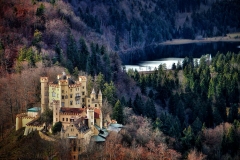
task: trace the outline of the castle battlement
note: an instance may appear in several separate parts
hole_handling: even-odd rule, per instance
[[[57,100],[53,100],[53,102],[51,104],[55,105],[54,104],[56,105],[61,103]]]
[[[41,83],[48,82],[48,77],[41,77],[40,80]]]
[[[83,81],[87,81],[87,78],[84,76],[79,76],[79,80],[80,82]]]
[[[19,113],[21,114],[17,114],[16,117],[21,118],[27,116],[27,113]]]
[[[79,84],[73,84],[75,85],[70,85],[67,87],[72,88],[81,87],[83,85]]]

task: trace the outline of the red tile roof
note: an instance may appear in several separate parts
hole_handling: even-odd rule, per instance
[[[77,113],[78,114],[83,112],[85,110],[82,108],[73,108],[61,107],[61,112],[66,113]]]
[[[94,109],[94,118],[98,118],[99,120],[101,112],[100,109],[96,109],[98,108]]]

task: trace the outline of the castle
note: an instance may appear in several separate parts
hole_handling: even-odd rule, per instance
[[[39,123],[40,112],[43,113],[48,106],[53,112],[53,125],[57,122],[62,122],[61,138],[67,138],[71,147],[71,153],[72,159],[78,159],[79,153],[83,152],[85,147],[89,142],[91,138],[95,141],[100,142],[104,141],[108,134],[107,130],[103,128],[103,119],[101,110],[102,106],[102,94],[100,90],[96,95],[94,88],[88,97],[87,88],[87,78],[84,76],[79,76],[77,81],[74,81],[71,76],[67,75],[63,72],[61,75],[57,75],[57,79],[53,82],[49,82],[48,77],[40,77],[41,89],[41,107],[36,107],[28,109],[27,113],[18,114],[16,117],[16,130],[22,127],[25,127],[24,135],[27,135],[31,132],[35,130],[43,130],[44,127],[49,127],[44,124]]]

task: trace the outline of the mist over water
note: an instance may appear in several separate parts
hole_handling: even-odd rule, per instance
[[[179,61],[180,65],[184,59],[185,58],[164,58],[162,59],[161,59],[153,61],[145,61],[141,62],[137,65],[125,65],[126,69],[126,70],[131,69],[135,70],[135,69],[139,71],[154,71],[154,69],[157,69],[159,65],[165,65],[166,67],[166,69],[171,69],[174,62],[176,66]],[[194,62],[195,60],[196,59],[199,61],[199,59],[197,59],[199,58],[194,58]]]
[[[202,55],[210,54],[213,58],[218,52],[226,54],[228,51],[232,52],[236,53],[236,54],[240,52],[240,42],[212,42],[210,43],[196,43],[176,45],[162,45],[147,47],[142,50],[137,50],[134,52],[122,54],[120,54],[124,67],[125,65],[126,70],[131,69],[141,71],[153,71],[156,67],[157,69],[160,64],[165,64],[167,69],[171,69],[174,62],[176,66],[179,61],[181,65],[183,60],[186,57],[191,57],[195,59],[200,59]]]

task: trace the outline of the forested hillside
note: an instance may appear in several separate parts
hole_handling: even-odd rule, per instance
[[[31,145],[21,151],[15,148],[22,142],[26,143],[27,139],[18,134],[12,138],[19,142],[6,146],[15,152],[11,152],[3,147],[12,139],[6,139],[14,126],[16,114],[24,112],[30,107],[37,106],[40,101],[40,89],[39,76],[48,76],[51,81],[60,72],[65,71],[75,78],[79,75],[85,75],[88,79],[87,89],[90,94],[90,89],[94,87],[97,92],[101,90],[104,98],[103,115],[109,114],[120,123],[124,124],[124,129],[118,134],[111,134],[107,140],[105,146],[86,146],[87,151],[82,155],[82,159],[122,159],[167,159],[239,159],[240,147],[239,143],[240,135],[239,109],[240,93],[240,53],[218,53],[211,61],[208,55],[203,57],[198,62],[187,56],[182,63],[173,64],[172,70],[167,70],[162,64],[152,74],[141,74],[134,70],[126,71],[122,68],[118,52],[123,50],[134,49],[176,38],[188,38],[193,39],[197,36],[222,36],[229,32],[240,31],[240,1],[234,0],[105,0],[0,0],[0,139],[0,155],[11,155],[15,153],[21,158],[48,158],[54,155],[63,159],[70,152],[64,144],[65,150],[52,145],[51,153],[45,155],[48,151],[38,146],[42,152],[37,152],[37,156],[29,149]],[[30,137],[30,144],[37,142]],[[40,141],[42,145],[51,143]],[[32,137],[39,137],[33,133]]]
[[[43,58],[50,60],[52,64],[57,61],[65,66],[69,66],[70,70],[73,68],[78,67],[69,54],[67,46],[72,46],[72,52],[79,55],[77,52],[82,52],[83,59],[89,56],[80,50],[82,43],[86,42],[88,47],[92,43],[107,50],[120,51],[161,42],[175,38],[188,38],[193,39],[199,35],[206,37],[220,35],[224,35],[229,32],[234,32],[239,31],[240,22],[239,21],[239,7],[240,5],[238,0],[219,1],[209,0],[196,0],[192,1],[186,0],[160,0],[162,1],[152,0],[148,1],[142,0],[141,1],[133,0],[129,1],[125,0],[112,0],[108,1],[102,0],[93,1],[87,0],[47,0],[43,1],[37,0],[10,0],[8,1],[0,0],[0,40],[1,60],[1,70],[5,71],[12,72],[12,67],[16,66],[15,61],[18,57],[20,52],[25,49],[32,53],[33,57],[26,58],[32,61],[38,61]],[[88,67],[84,64],[83,68]]]
[[[161,105],[160,113],[157,117],[151,111],[151,105],[146,103],[144,106],[144,100],[136,96],[132,103],[130,99],[128,104],[132,104],[132,108],[134,112],[148,117],[154,120],[154,127],[158,128],[167,135],[174,138],[174,147],[182,153],[186,154],[190,148],[195,148],[203,153],[210,159],[225,159],[226,157],[239,158],[239,142],[240,116],[239,112],[240,88],[239,84],[240,80],[239,72],[240,54],[237,54],[228,52],[226,55],[219,53],[210,61],[209,55],[202,56],[199,63],[191,58],[186,57],[181,65],[179,62],[177,65],[173,64],[172,70],[166,71],[164,65],[160,65],[158,69],[152,74],[140,74],[136,71],[129,71],[128,73],[137,83],[141,89],[141,92],[157,102]]]

